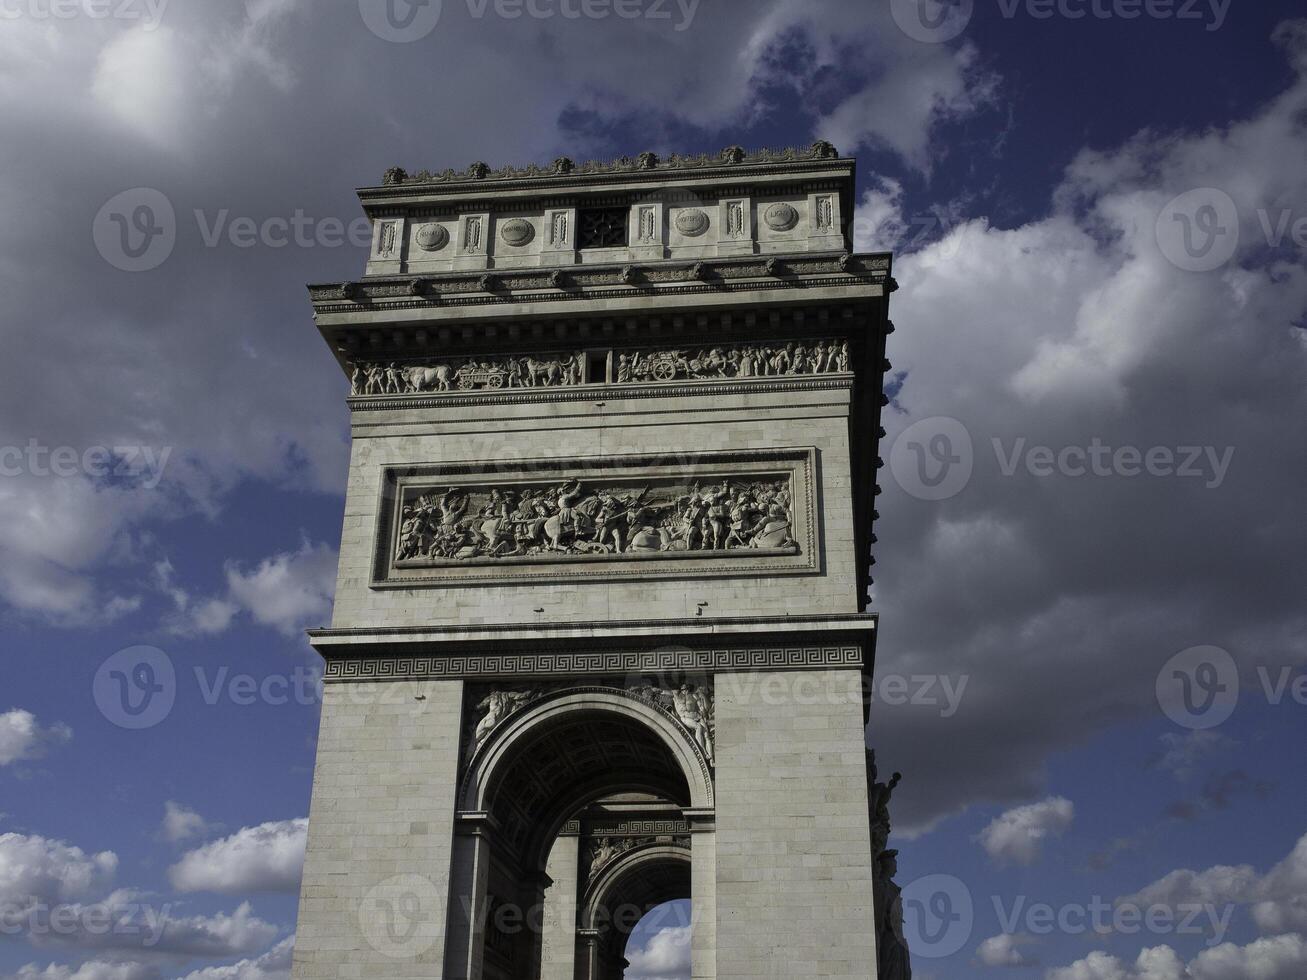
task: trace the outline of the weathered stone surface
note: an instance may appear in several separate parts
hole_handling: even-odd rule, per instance
[[[375,228],[364,279],[310,288],[318,326],[351,383],[352,447],[333,622],[309,635],[328,666],[294,973],[295,980],[386,978],[617,980],[626,939],[643,910],[674,898],[692,899],[692,977],[875,977],[874,869],[887,818],[869,805],[863,733],[876,623],[866,608],[890,256],[850,256],[854,165],[822,142],[802,150],[630,160],[410,175],[396,167],[360,196]]]

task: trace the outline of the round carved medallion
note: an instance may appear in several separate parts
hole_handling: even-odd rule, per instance
[[[418,228],[416,235],[416,243],[421,250],[430,252],[442,249],[449,242],[449,234],[446,228],[438,224],[425,224]]]
[[[534,228],[530,222],[524,219],[516,218],[506,222],[501,226],[500,235],[503,241],[511,246],[524,246],[534,238]]]
[[[764,212],[764,220],[768,227],[776,231],[789,231],[797,225],[799,218],[798,211],[790,204],[782,202],[771,205]]]
[[[704,211],[697,209],[690,209],[680,213],[675,220],[676,227],[681,234],[690,237],[696,237],[703,234],[709,227],[709,217]]]

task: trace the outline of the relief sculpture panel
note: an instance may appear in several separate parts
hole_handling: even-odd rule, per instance
[[[542,461],[544,473],[526,467],[506,472],[462,472],[389,474],[389,501],[384,510],[376,584],[401,583],[430,574],[443,578],[493,574],[490,567],[510,573],[557,566],[599,565],[595,573],[613,571],[612,566],[759,566],[759,570],[783,567],[815,568],[811,450],[785,450],[747,454],[709,453],[708,465],[693,465],[699,454],[664,465],[634,465],[625,461],[587,466],[575,460]]]

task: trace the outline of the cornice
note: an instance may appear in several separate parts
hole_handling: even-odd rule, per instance
[[[602,383],[575,387],[554,387],[538,390],[516,389],[493,392],[401,394],[350,396],[347,400],[352,412],[392,411],[463,406],[580,402],[593,402],[599,397],[615,401],[625,399],[672,398],[711,395],[774,393],[801,390],[850,390],[854,383],[854,373],[846,373],[826,375],[800,375],[789,378],[765,377],[747,380],[621,384]],[[701,406],[691,411],[702,412]]]
[[[891,255],[885,254],[851,256],[844,252],[823,256],[801,255],[761,257],[753,256],[743,260],[708,260],[692,263],[657,262],[616,267],[569,266],[560,268],[514,269],[377,277],[342,283],[312,284],[308,287],[315,314],[344,314],[382,309],[397,310],[483,305],[487,306],[524,303],[544,305],[599,298],[608,300],[867,285],[890,286]]]

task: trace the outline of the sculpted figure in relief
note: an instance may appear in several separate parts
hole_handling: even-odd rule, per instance
[[[401,507],[396,561],[589,555],[636,556],[669,552],[725,552],[744,549],[799,550],[792,532],[792,499],[789,481],[729,481],[705,486],[668,480],[642,485],[612,481],[591,486],[574,479],[560,484],[411,491]]]
[[[432,391],[438,392],[509,389],[527,387],[577,386],[585,382],[585,354],[578,352],[570,355],[543,357],[532,356],[483,359],[470,358],[459,364],[450,362],[404,366],[397,363],[356,363],[351,374],[353,395],[410,394]]]
[[[817,342],[809,347],[795,341],[776,346],[716,347],[698,351],[666,350],[623,352],[618,355],[616,378],[617,383],[661,381],[808,375],[849,371],[850,365],[849,344],[832,340]]]
[[[477,709],[486,713],[477,724],[473,737],[469,744],[467,754],[469,759],[473,756],[501,721],[534,698],[534,693],[528,692],[493,691],[477,704]]]

